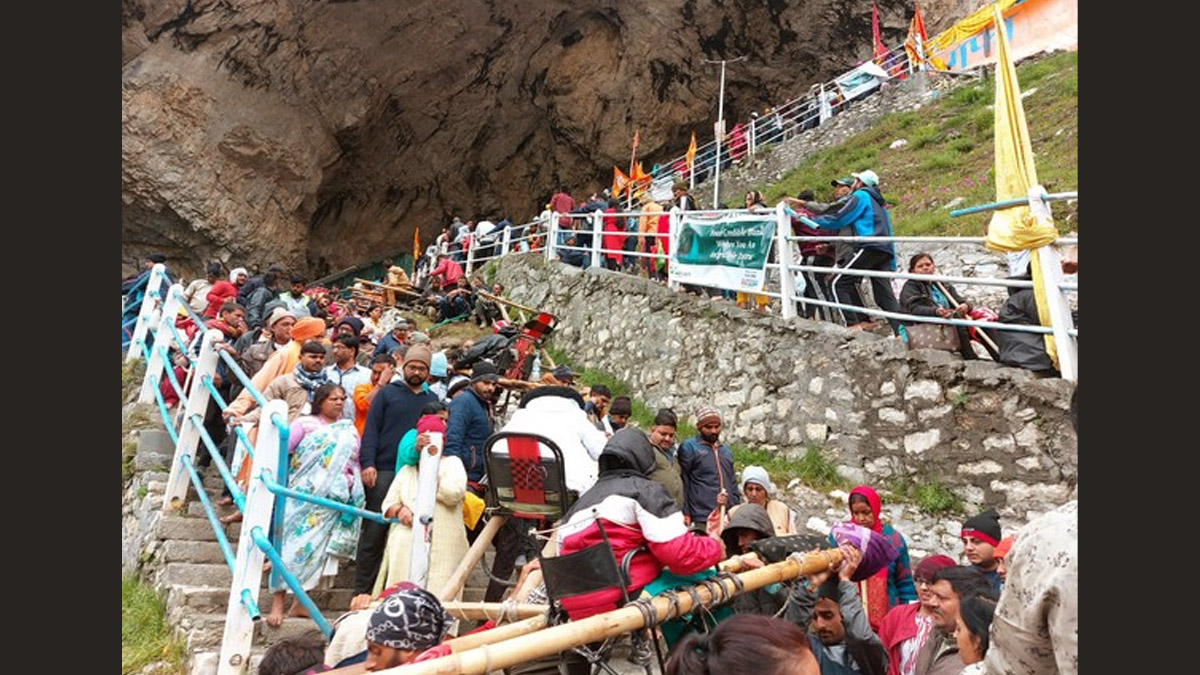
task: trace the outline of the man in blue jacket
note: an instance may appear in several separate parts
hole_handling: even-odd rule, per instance
[[[852,191],[841,208],[834,212],[811,219],[820,229],[837,230],[851,224],[857,237],[892,237],[890,218],[878,186],[878,177],[871,169],[858,173],[852,173],[853,180]],[[845,268],[881,271],[895,271],[895,247],[892,241],[854,242],[854,252]],[[834,278],[833,287],[839,303],[860,307],[865,307],[858,288],[862,277],[840,274]],[[871,277],[872,294],[876,305],[882,310],[899,313],[901,309],[887,278]],[[866,329],[873,325],[868,316],[862,313],[843,309],[847,325],[851,329]],[[898,335],[900,324],[898,319],[888,318],[894,334]]]
[[[473,368],[471,381],[466,391],[452,400],[449,406],[449,419],[447,424],[444,451],[445,455],[459,457],[466,471],[469,484],[477,488],[485,475],[484,446],[494,427],[494,417],[492,401],[499,377],[496,367],[488,361],[479,361]]]
[[[697,435],[682,442],[676,454],[684,491],[684,517],[687,524],[705,524],[708,517],[719,505],[725,507],[726,511],[742,501],[734,468],[732,451],[719,438],[722,427],[722,417],[715,408],[704,406],[698,410],[696,417]]]

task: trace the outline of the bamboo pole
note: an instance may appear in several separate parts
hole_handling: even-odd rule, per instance
[[[474,620],[522,620],[548,612],[549,606],[542,604],[511,603],[495,602],[477,602],[443,601],[443,606],[453,617]]]
[[[547,625],[547,615],[544,611],[542,614],[519,621],[502,625],[488,630],[472,633],[448,640],[444,643],[450,646],[453,652],[461,652],[512,638],[542,629]]]
[[[503,305],[511,306],[534,314],[539,314],[538,310],[525,306],[504,298],[492,294],[480,289],[476,289],[475,294],[486,299],[494,301]]]
[[[502,524],[506,520],[506,516],[497,516],[491,517],[470,548],[464,558],[438,594],[439,600],[446,602],[458,595],[464,585],[468,575],[480,561]]]
[[[424,297],[422,294],[409,288],[385,284],[359,278],[355,278],[355,283],[361,283],[381,288],[399,292],[415,297]]]
[[[542,583],[542,573],[540,568],[531,571],[513,590],[511,597],[515,602],[522,603],[526,601],[531,593]],[[546,557],[557,555],[557,540],[551,535],[542,549],[541,554]]]
[[[994,351],[999,352],[999,348],[993,340],[984,332],[982,328],[976,327],[976,334],[980,336]],[[950,302],[955,302],[953,297],[942,284],[940,281],[936,281],[935,284]],[[960,303],[955,303],[957,308]]]
[[[626,606],[615,610],[465,651],[418,663],[413,663],[382,671],[394,675],[480,675],[565,651],[580,645],[644,628],[647,622],[637,606]],[[841,552],[835,548],[803,555],[803,564],[791,559],[738,574],[745,591],[755,590],[773,583],[787,581],[802,575],[817,573],[841,562]],[[651,606],[658,622],[691,613],[696,607],[691,595],[686,592],[665,592],[654,597]],[[715,599],[708,587],[700,583],[694,589],[702,606],[711,606]],[[731,579],[716,579],[727,597],[738,594]]]

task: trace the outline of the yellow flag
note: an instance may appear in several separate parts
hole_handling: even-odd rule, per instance
[[[995,157],[996,201],[1028,198],[1029,188],[1039,185],[1015,67],[1011,58],[999,4],[993,6],[997,51],[994,139]],[[1039,221],[1026,206],[994,210],[988,226],[985,246],[993,251],[1008,252],[1031,250],[1030,260],[1036,302],[1041,326],[1051,326],[1048,306],[1042,281],[1042,271],[1038,255],[1032,250],[1051,243],[1059,236],[1050,218]],[[1058,361],[1053,337],[1047,333],[1045,337],[1048,355],[1057,367]]]
[[[696,138],[694,129],[691,136],[691,141],[687,150],[686,157],[686,163],[690,171],[693,168],[694,160],[697,150]]]

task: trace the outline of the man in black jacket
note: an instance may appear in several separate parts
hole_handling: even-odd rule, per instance
[[[379,511],[396,472],[397,449],[401,438],[411,429],[415,428],[423,407],[439,399],[426,385],[432,355],[428,346],[422,344],[410,347],[404,357],[402,368],[403,382],[395,381],[383,387],[371,402],[364,427],[360,453],[361,476],[366,495],[366,510]],[[356,558],[355,594],[369,594],[373,588],[384,551],[389,526],[370,520],[363,520]]]

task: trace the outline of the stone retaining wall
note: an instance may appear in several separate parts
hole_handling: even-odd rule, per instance
[[[499,262],[496,276],[514,301],[555,313],[562,321],[552,341],[570,354],[575,362],[607,372],[626,382],[649,406],[669,406],[689,415],[699,404],[715,404],[726,415],[726,438],[797,459],[810,447],[826,448],[844,476],[858,482],[878,482],[891,476],[941,481],[967,502],[969,508],[994,505],[1003,515],[1021,520],[1073,498],[1077,488],[1077,442],[1067,414],[1073,384],[1059,379],[1040,379],[1026,371],[985,361],[963,361],[956,355],[925,350],[909,353],[901,342],[827,323],[762,315],[739,309],[728,301],[697,298],[642,279],[596,269],[586,271],[526,253]]]

